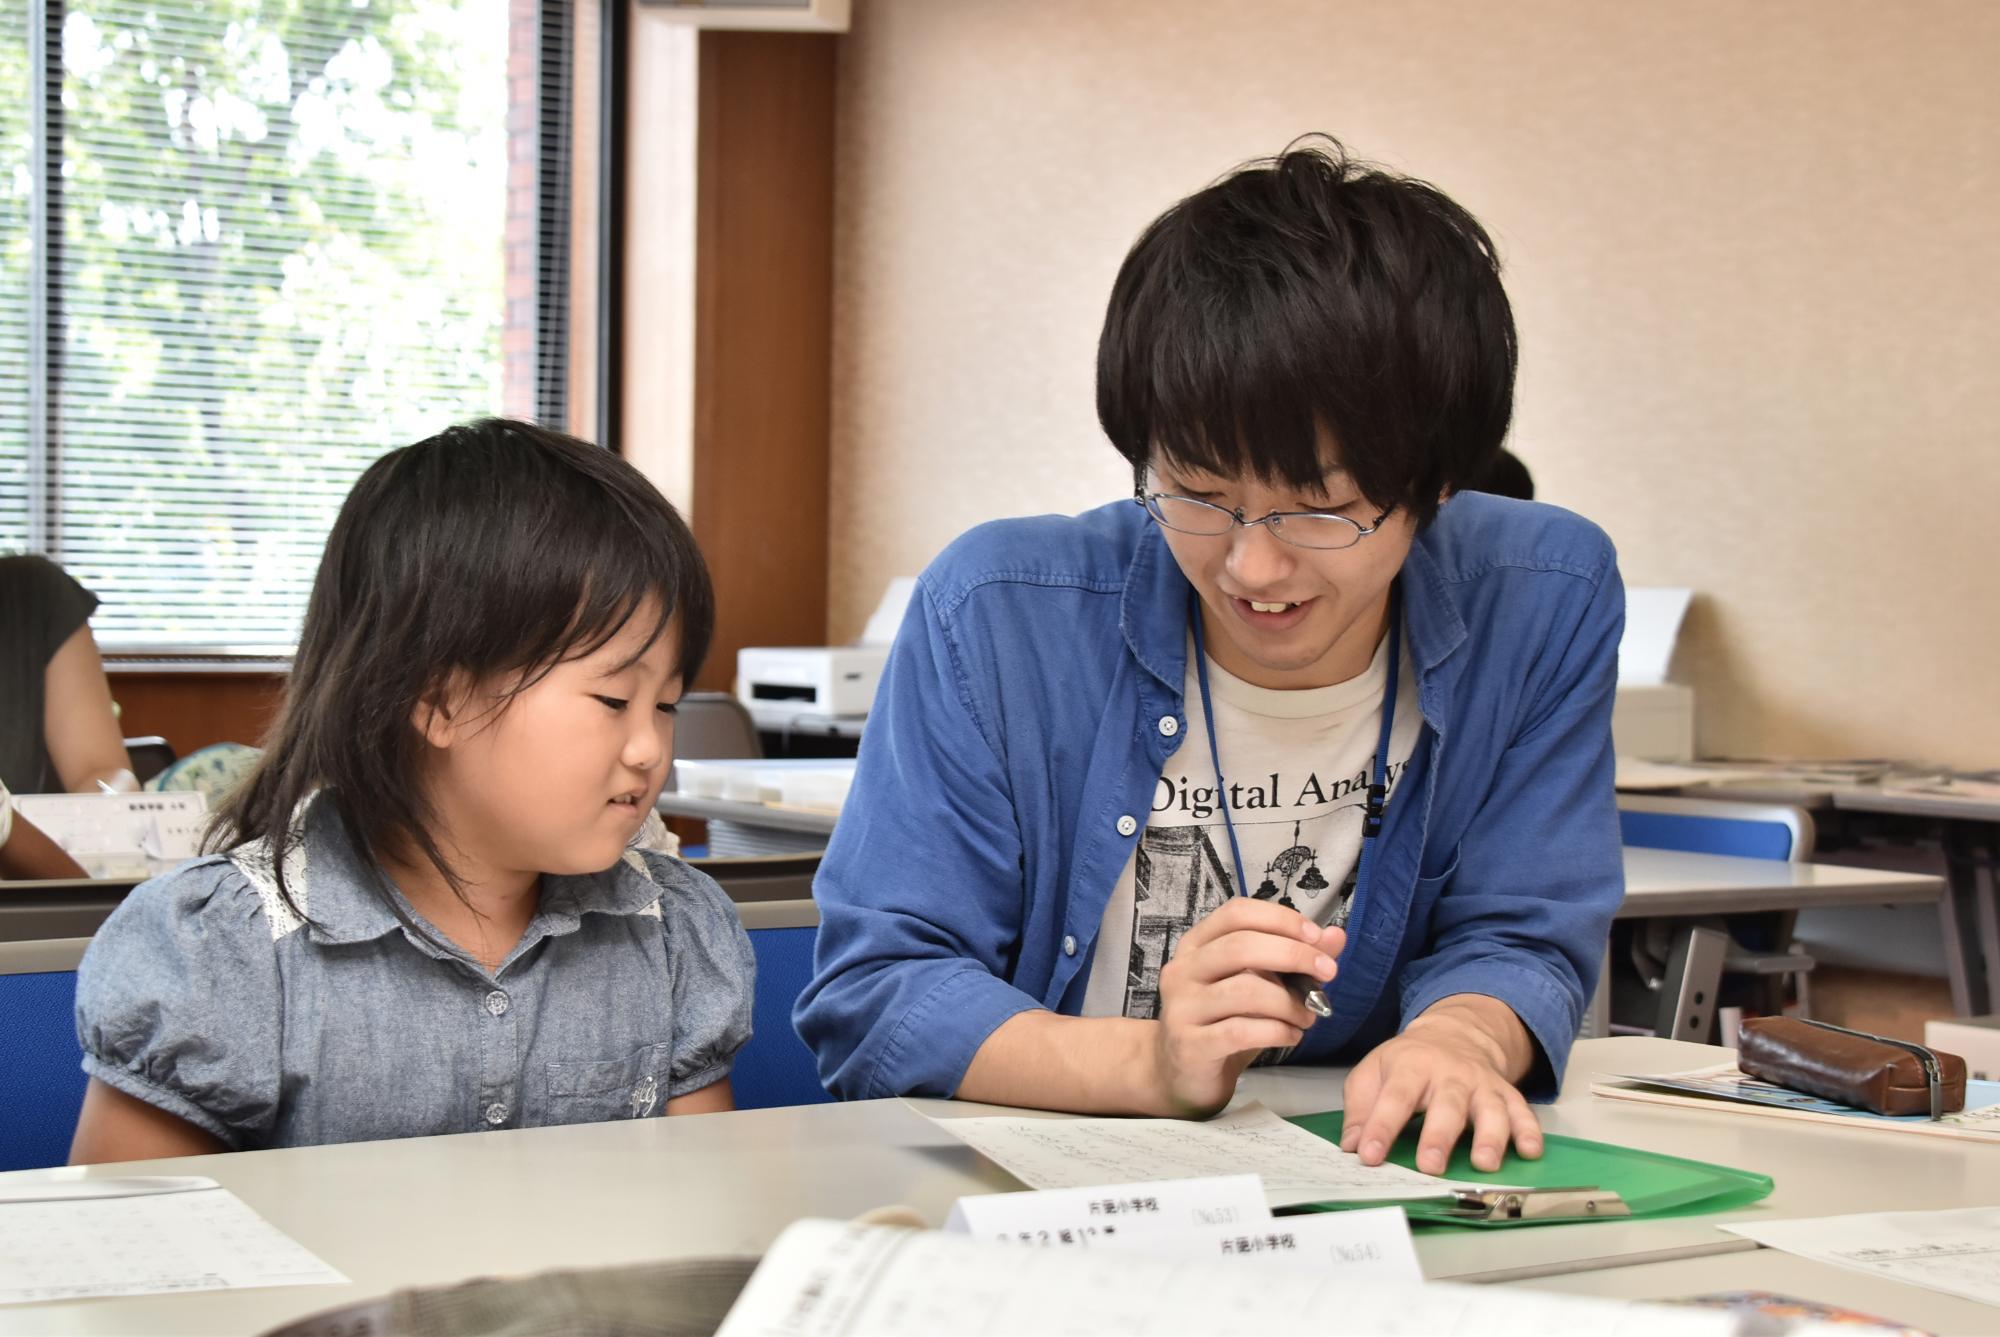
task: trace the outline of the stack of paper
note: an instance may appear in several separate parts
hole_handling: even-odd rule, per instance
[[[0,1186],[0,1304],[170,1292],[295,1285],[342,1284],[348,1279],[282,1233],[211,1179],[191,1177],[90,1178],[61,1173],[44,1178],[11,1180]]]
[[[1834,1265],[2000,1306],[2000,1206],[1952,1210],[1859,1214],[1821,1218],[1725,1225],[1721,1228],[1773,1248]]]
[[[1739,1331],[1736,1316],[1724,1312],[1625,1304],[1517,1289],[1376,1281],[1314,1266],[1243,1269],[1224,1262],[1192,1262],[1124,1253],[1030,1248],[939,1233],[810,1220],[793,1224],[775,1242],[719,1330],[719,1337],[808,1337],[865,1332],[880,1337],[931,1337],[935,1334],[1088,1333],[1194,1333],[1267,1337],[1285,1333],[1423,1334],[1427,1337],[1541,1337],[1549,1333],[1588,1333],[1598,1337],[1719,1337]]]

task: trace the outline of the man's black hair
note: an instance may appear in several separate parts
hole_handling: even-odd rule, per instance
[[[1253,161],[1171,208],[1145,230],[1122,264],[1110,296],[1098,355],[1098,412],[1108,438],[1140,474],[1152,458],[1222,476],[1315,490],[1327,474],[1317,435],[1324,426],[1359,491],[1376,505],[1404,507],[1421,525],[1433,518],[1441,496],[1482,479],[1508,428],[1516,364],[1516,336],[1494,246],[1479,222],[1435,187],[1354,160],[1335,139],[1311,135],[1274,158]]]

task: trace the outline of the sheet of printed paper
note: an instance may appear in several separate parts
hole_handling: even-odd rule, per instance
[[[207,818],[207,797],[191,790],[164,793],[19,795],[16,799],[17,809],[96,877],[144,877],[194,854]]]
[[[1462,1185],[1393,1165],[1365,1166],[1360,1158],[1284,1120],[1264,1106],[1254,1102],[1205,1122],[1165,1119],[1085,1118],[1063,1119],[999,1117],[945,1118],[933,1121],[1035,1189],[1053,1189],[1250,1173],[1261,1177],[1269,1207],[1324,1202],[1382,1202],[1443,1195]]]
[[[1267,1222],[1272,1218],[1261,1183],[1254,1173],[1223,1176],[1008,1193],[968,1195],[956,1201],[943,1228],[981,1238],[1030,1243],[1086,1246],[1142,1236],[1238,1228]]]
[[[1793,1254],[1994,1305],[2000,1305],[2000,1207],[1989,1206],[1937,1211],[1876,1213],[1726,1225],[1722,1229]]]
[[[1214,1226],[1158,1235],[1122,1236],[1112,1248],[1195,1263],[1224,1262],[1312,1268],[1320,1275],[1333,1273],[1388,1282],[1418,1283],[1425,1280],[1405,1213],[1395,1206],[1268,1218],[1262,1223],[1236,1227]]]
[[[263,1219],[227,1190],[210,1187],[192,1191],[141,1192],[132,1196],[63,1196],[0,1204],[0,1304],[222,1289],[345,1283],[348,1279]]]
[[[1629,1304],[1520,1289],[1379,1281],[1315,1267],[1244,1267],[1225,1262],[1193,1262],[1118,1251],[1029,1248],[943,1233],[809,1220],[794,1223],[776,1240],[720,1328],[718,1337],[817,1337],[864,1332],[879,1337],[930,1337],[941,1332],[986,1337],[1015,1333],[1076,1334],[1195,1332],[1221,1337],[1265,1337],[1288,1332],[1363,1332],[1391,1337],[1542,1337],[1551,1332],[1588,1333],[1595,1337],[1717,1337],[1737,1332],[1736,1316],[1722,1311]]]
[[[1222,1260],[1316,1266],[1389,1280],[1421,1281],[1423,1276],[1405,1215],[1394,1206],[1273,1219],[1256,1175],[1234,1176],[967,1196],[955,1203],[944,1229],[982,1239],[1050,1247],[1128,1250],[1195,1261]]]

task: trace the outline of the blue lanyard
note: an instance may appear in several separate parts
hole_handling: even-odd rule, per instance
[[[1380,834],[1387,794],[1386,769],[1399,682],[1401,634],[1399,584],[1392,585],[1389,602],[1387,676],[1383,699],[1381,729],[1366,803],[1354,894],[1350,902],[1350,912],[1360,905],[1371,864],[1372,839]],[[1217,734],[1209,684],[1199,599],[1191,590],[1190,613],[1199,688],[1212,762],[1217,778],[1217,807],[1222,814],[1236,874],[1236,894],[1249,894],[1240,848],[1229,809],[1227,781],[1221,770]]]

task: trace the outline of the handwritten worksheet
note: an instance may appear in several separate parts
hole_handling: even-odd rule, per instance
[[[975,1117],[934,1119],[940,1127],[990,1158],[1034,1189],[1050,1189],[1240,1174],[1260,1175],[1268,1205],[1273,1208],[1323,1202],[1383,1202],[1444,1195],[1459,1187],[1495,1188],[1492,1184],[1464,1185],[1393,1165],[1365,1166],[1358,1157],[1280,1118],[1266,1107],[1254,1102],[1205,1122],[1168,1119]]]
[[[1875,1213],[1728,1225],[1721,1228],[1785,1252],[1994,1305],[2000,1305],[2000,1207],[1987,1206],[1952,1210]]]
[[[809,1220],[793,1224],[774,1243],[720,1328],[717,1337],[817,1337],[866,1332],[874,1337],[927,1337],[946,1332],[974,1337],[1031,1332],[1051,1337],[1163,1332],[1270,1337],[1291,1333],[1361,1332],[1392,1337],[1543,1337],[1550,1333],[1587,1333],[1594,1337],[1719,1337],[1737,1332],[1737,1316],[1724,1311],[1628,1304],[1519,1289],[1378,1281],[1314,1265],[1246,1268],[1225,1262],[1195,1262],[1124,1252],[1028,1248],[952,1234]]]
[[[10,1184],[8,1197],[0,1203],[0,1304],[237,1288],[345,1283],[348,1279],[263,1219],[233,1194],[207,1181],[204,1188],[139,1186],[129,1196],[105,1196],[106,1187],[119,1181],[73,1180],[48,1183],[45,1196],[26,1198],[35,1184]]]

